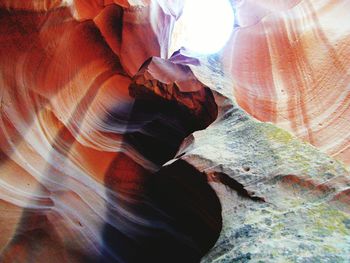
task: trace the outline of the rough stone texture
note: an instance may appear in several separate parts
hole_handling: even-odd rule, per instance
[[[350,185],[349,174],[344,166],[307,143],[302,142],[287,132],[271,124],[258,122],[239,109],[233,101],[224,96],[230,94],[229,81],[223,76],[218,63],[215,75],[213,68],[216,64],[209,61],[206,70],[204,66],[199,70],[195,71],[198,78],[209,85],[213,90],[217,90],[216,99],[219,106],[219,118],[205,130],[196,132],[190,137],[186,139],[178,154],[185,160],[207,174],[211,185],[217,193],[223,208],[223,229],[217,243],[211,251],[203,258],[202,262],[348,262],[350,253],[350,240],[348,190]]]

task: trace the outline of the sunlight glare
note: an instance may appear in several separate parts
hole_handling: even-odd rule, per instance
[[[202,54],[211,54],[220,51],[229,39],[234,27],[234,13],[229,0],[186,0],[182,16],[185,27],[186,34],[183,45],[189,51]]]

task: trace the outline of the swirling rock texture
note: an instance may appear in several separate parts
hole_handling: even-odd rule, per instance
[[[298,0],[280,1],[273,1],[267,0],[260,4],[255,1],[241,1],[237,3],[238,24],[242,26],[235,33],[225,52],[224,65],[234,80],[235,96],[239,105],[250,114],[261,121],[274,123],[315,146],[324,152],[350,166],[350,133],[346,131],[348,126],[350,115],[349,92],[350,74],[349,76],[350,30],[349,17],[346,13],[350,6],[350,1],[302,1]]]
[[[347,21],[350,2],[325,0],[316,1],[298,0],[235,1],[236,27],[230,41],[219,54],[197,57],[182,50],[170,54],[180,37],[182,1],[111,0],[37,1],[0,0],[0,25],[0,121],[0,262],[298,262],[348,262],[350,258],[350,180],[347,168],[350,162],[348,123],[349,119],[349,79],[350,25]]]

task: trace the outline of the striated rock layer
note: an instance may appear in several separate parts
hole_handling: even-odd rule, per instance
[[[0,0],[0,262],[146,262],[346,262],[350,260],[350,178],[347,168],[333,157],[349,165],[349,134],[346,129],[349,118],[347,100],[349,93],[348,64],[349,28],[346,22],[349,1],[270,0],[259,3],[250,0],[234,1],[237,27],[225,49],[217,55],[197,57],[182,49],[171,55],[171,51],[181,38],[178,25],[184,1],[143,0],[85,1],[34,1]]]
[[[183,139],[194,131],[208,126],[217,117],[217,107],[210,89],[199,82],[188,67],[158,58],[150,59],[138,70],[151,55],[159,56],[162,48],[150,22],[149,6],[124,9],[118,5],[95,6],[78,2],[72,7],[47,6],[45,11],[16,6],[1,10],[1,119],[1,238],[1,262],[47,262],[47,257],[52,262],[131,262],[150,261],[191,262],[198,261],[214,244],[220,232],[222,222],[220,204],[213,190],[207,185],[205,177],[186,163],[179,163],[177,170],[160,169],[162,165],[174,156]]]
[[[264,1],[260,4],[253,1],[237,1],[237,22],[239,26],[236,30],[223,53],[224,68],[233,79],[235,95],[238,104],[246,111],[259,120],[274,123],[315,146],[322,151],[343,162],[349,167],[350,163],[350,134],[347,129],[350,118],[349,100],[350,96],[350,59],[350,28],[348,12],[350,6],[350,2],[346,0],[334,1],[329,0],[315,1],[304,0],[292,1]]]

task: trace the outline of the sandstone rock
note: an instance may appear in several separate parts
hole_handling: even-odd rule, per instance
[[[348,97],[349,27],[346,19],[349,1],[268,0],[260,2],[248,0],[235,1],[236,27],[227,46],[219,54],[197,57],[184,49],[172,50],[181,31],[175,31],[185,1],[140,0],[0,1],[0,262],[168,262],[347,262],[350,258],[350,218],[349,135],[347,128],[349,117]]]
[[[301,141],[287,132],[270,124],[258,122],[244,112],[231,99],[222,95],[230,92],[230,82],[221,81],[226,78],[219,74],[211,74],[212,90],[219,88],[215,96],[219,109],[219,118],[205,130],[196,132],[185,140],[178,154],[181,159],[188,162],[201,171],[207,174],[210,183],[218,195],[222,205],[223,227],[220,238],[212,250],[203,258],[202,262],[259,262],[302,262],[311,261],[328,262],[332,261],[345,262],[349,259],[349,206],[348,199],[349,173],[344,166],[310,145]],[[213,72],[209,67],[206,72],[204,68],[196,72],[197,77],[203,81],[208,78],[208,71]],[[212,63],[207,66],[212,67]]]
[[[261,4],[254,1],[238,1],[237,8],[238,26],[222,54],[223,66],[232,77],[234,93],[238,104],[246,111],[259,120],[266,122],[271,122],[317,147],[322,151],[343,162],[349,167],[350,161],[349,134],[347,130],[349,119],[349,58],[350,24],[346,23],[347,19],[346,11],[349,7],[349,1],[299,1],[265,1]]]

